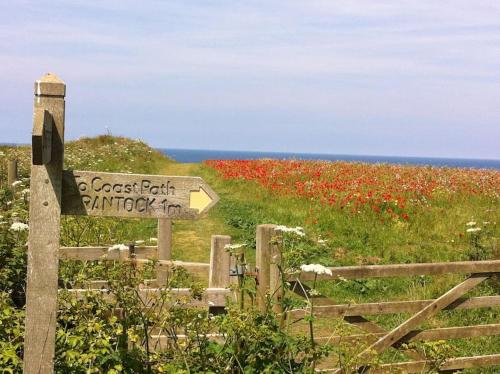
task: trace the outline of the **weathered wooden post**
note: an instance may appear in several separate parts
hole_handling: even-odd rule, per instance
[[[273,304],[272,308],[274,312],[279,313],[283,312],[281,301],[284,291],[282,285],[281,273],[279,268],[282,259],[280,250],[277,244],[270,244],[270,252],[271,256],[270,260],[269,279],[269,287]],[[277,236],[281,234],[273,230],[273,236]]]
[[[256,232],[256,270],[258,274],[257,295],[257,306],[262,313],[266,310],[267,299],[267,295],[270,289],[271,271],[271,267],[272,249],[271,240],[275,233],[275,229],[276,225],[270,224],[266,224],[262,225],[258,225]]]
[[[31,168],[30,208],[28,256],[24,358],[24,374],[52,373],[55,346],[58,282],[58,262],[60,234],[61,191],[64,145],[65,98],[65,83],[53,74],[48,74],[35,82],[35,92],[33,126],[33,136],[42,136],[45,148],[51,156],[49,160],[35,157],[45,152],[34,140],[33,149],[33,156]],[[44,129],[53,121],[53,127],[48,138],[49,132]]]
[[[160,218],[158,221],[158,231],[157,254],[159,260],[172,260],[172,219]],[[168,275],[168,270],[161,267],[159,267],[157,271],[157,283],[160,287],[165,285]]]
[[[9,160],[8,163],[8,186],[11,190],[13,188],[13,184],[18,178],[18,165],[17,160]]]
[[[230,266],[231,264],[230,253],[224,248],[231,243],[231,237],[223,235],[212,235],[211,240],[210,269],[209,267],[209,288],[230,288]],[[209,311],[214,314],[222,313],[225,308],[217,305],[209,308]]]

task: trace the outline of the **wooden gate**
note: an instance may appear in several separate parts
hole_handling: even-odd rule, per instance
[[[333,300],[323,297],[321,304],[313,308],[314,316],[343,318],[347,322],[359,328],[365,332],[357,335],[320,337],[315,339],[318,343],[344,343],[351,344],[361,341],[368,342],[368,347],[358,354],[355,370],[359,372],[396,372],[419,373],[435,367],[436,363],[423,357],[418,351],[405,349],[405,343],[420,341],[430,341],[500,335],[500,323],[495,324],[427,329],[418,329],[421,324],[444,310],[484,308],[500,306],[500,296],[464,297],[467,293],[492,276],[500,273],[500,259],[487,261],[476,261],[357,266],[330,267],[331,275],[322,274],[317,276],[317,280],[350,280],[372,278],[405,277],[426,275],[467,274],[467,278],[437,298],[428,300],[396,301],[355,304],[335,304]],[[278,272],[279,256],[276,246],[270,244],[270,238],[276,235],[273,225],[263,225],[258,228],[257,262],[260,284],[258,294],[262,296],[269,292],[276,298],[280,298],[279,284],[272,280],[277,277],[271,275]],[[439,370],[451,372],[460,369],[500,365],[500,353],[491,355],[449,358],[440,364]],[[398,313],[414,313],[411,317],[389,331],[364,317],[372,315],[395,314]],[[398,349],[412,360],[410,361],[377,365],[371,368],[368,362],[390,348]],[[289,279],[293,291],[302,297],[313,298],[304,282],[313,280],[316,274],[303,272]],[[304,308],[287,311],[287,317],[293,320],[309,315],[310,309]],[[343,372],[339,367],[326,370],[335,373]]]

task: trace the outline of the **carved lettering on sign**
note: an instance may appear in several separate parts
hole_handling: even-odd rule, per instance
[[[179,219],[194,219],[209,209],[218,201],[218,197],[202,179],[197,177],[158,176],[78,171],[64,171],[63,180],[62,213],[70,215],[88,215],[107,216],[140,217],[174,218]],[[200,200],[200,193],[206,198]]]

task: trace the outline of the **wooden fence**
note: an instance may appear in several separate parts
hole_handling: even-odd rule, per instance
[[[500,273],[500,260],[468,261],[458,262],[360,266],[329,267],[332,275],[318,275],[318,280],[348,280],[372,278],[405,277],[426,275],[467,274],[467,278],[437,298],[428,300],[396,301],[354,304],[337,304],[332,300],[321,296],[321,303],[313,308],[314,316],[341,318],[365,332],[357,335],[319,337],[315,339],[318,343],[351,344],[362,341],[368,343],[368,347],[360,352],[357,358],[361,364],[355,369],[359,372],[396,372],[421,373],[436,363],[425,358],[416,350],[403,349],[405,343],[420,341],[430,341],[500,335],[500,324],[495,324],[426,329],[417,329],[423,323],[444,310],[487,308],[500,306],[500,296],[463,297],[464,295],[494,275]],[[278,301],[282,294],[278,268],[280,263],[279,248],[271,243],[270,238],[279,234],[273,225],[262,225],[257,228],[257,266],[259,274],[258,294],[264,303],[266,293]],[[479,356],[450,358],[441,365],[440,370],[449,372],[460,369],[500,365],[500,354]],[[413,361],[385,364],[372,368],[367,364],[373,357],[386,351],[390,348],[398,349]],[[368,316],[399,313],[410,313],[414,314],[394,328],[387,330],[366,318]],[[288,279],[294,292],[301,296],[318,300],[316,296],[310,294],[306,282],[314,279],[314,273],[302,273]],[[294,320],[302,318],[311,312],[308,308],[290,310],[286,317]],[[327,369],[338,374],[343,371],[339,368]]]
[[[314,316],[326,318],[342,318],[348,323],[360,329],[362,333],[347,335],[319,336],[314,339],[319,344],[369,344],[358,356],[359,365],[357,371],[378,373],[397,372],[417,373],[424,372],[435,365],[433,361],[426,358],[416,350],[403,348],[405,343],[469,338],[500,335],[500,323],[493,324],[425,329],[419,329],[420,325],[443,310],[490,308],[500,306],[500,296],[486,296],[464,297],[465,294],[492,276],[500,273],[500,260],[434,263],[330,267],[331,275],[318,275],[319,280],[344,280],[453,274],[469,274],[466,279],[436,299],[376,302],[353,304],[337,304],[325,297],[309,294],[308,282],[314,278],[314,274],[303,272],[288,279],[291,290],[300,296],[315,299]],[[107,247],[60,247],[60,259],[126,261],[142,264],[155,260],[157,265],[157,279],[150,280],[138,291],[147,306],[149,300],[162,290],[162,280],[173,267],[182,267],[191,274],[207,281],[208,285],[201,298],[190,302],[190,306],[208,308],[213,314],[223,311],[229,299],[235,299],[230,288],[231,282],[230,271],[235,261],[224,247],[232,242],[230,236],[214,235],[211,241],[210,263],[187,262],[170,260],[158,260],[158,246],[131,247],[127,250],[111,250]],[[280,235],[273,225],[258,225],[256,235],[256,279],[257,307],[264,312],[270,299],[274,300],[273,311],[280,313],[279,301],[282,295],[279,266],[281,260],[279,248],[271,239]],[[449,358],[441,364],[440,371],[451,372],[462,369],[500,365],[500,354]],[[390,348],[397,349],[412,361],[383,364],[371,367],[362,363],[371,361],[374,354],[380,354]],[[365,317],[399,313],[413,313],[411,317],[391,330],[387,330]],[[168,345],[171,337],[160,333],[154,333],[150,336],[149,347],[158,350]],[[310,314],[308,307],[287,311],[287,318],[291,321],[301,319]],[[93,291],[107,293],[107,281],[94,281],[92,285]],[[169,289],[172,295],[186,298],[191,290],[185,288]],[[223,335],[213,334],[208,337],[215,341],[223,342]],[[73,289],[68,291],[83,295],[89,289]],[[339,367],[321,370],[337,373],[343,372]],[[180,334],[177,339],[184,338]]]
[[[229,252],[224,247],[231,242],[230,236],[213,235],[211,241],[211,248],[210,263],[176,261],[172,260],[158,260],[159,254],[158,246],[140,246],[130,245],[128,249],[112,249],[103,246],[97,247],[61,247],[59,253],[59,260],[96,261],[119,261],[128,262],[138,265],[145,265],[153,260],[156,267],[157,278],[148,280],[140,288],[140,295],[146,298],[163,291],[168,274],[175,268],[183,268],[190,274],[201,280],[206,279],[208,286],[204,291],[202,298],[191,301],[190,306],[205,306],[215,310],[225,307],[227,299],[230,295],[230,277],[229,279],[231,261]],[[89,283],[89,287],[78,289],[68,289],[69,292],[81,295],[89,291],[107,293],[108,282],[104,280],[97,280]],[[167,288],[172,295],[184,296],[189,295],[189,288]]]

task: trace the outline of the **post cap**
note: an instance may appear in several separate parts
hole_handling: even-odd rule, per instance
[[[36,81],[35,80],[34,88],[34,92],[35,96],[58,96],[63,97],[65,96],[66,86],[64,82],[58,77],[52,73],[48,73]]]

